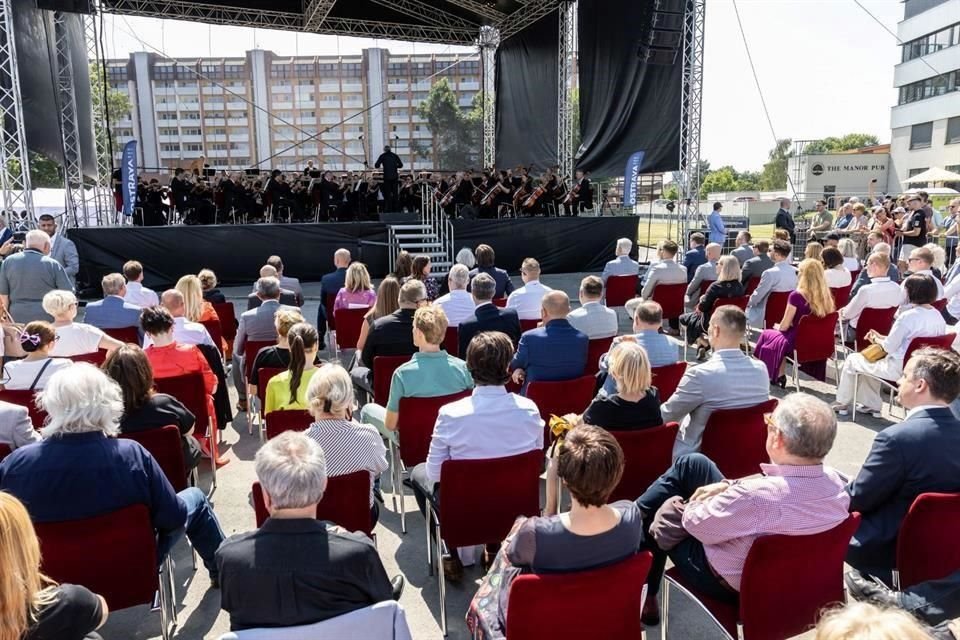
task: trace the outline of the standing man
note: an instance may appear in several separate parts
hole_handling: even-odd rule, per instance
[[[713,209],[708,218],[709,242],[719,244],[722,248],[726,240],[727,234],[722,218],[721,213],[723,205],[719,202],[713,203]]]
[[[914,249],[921,247],[927,243],[927,226],[926,215],[923,209],[923,198],[917,194],[913,194],[907,197],[907,205],[908,209],[900,228],[894,231],[896,236],[902,238],[902,244],[898,260],[901,272],[906,271],[908,261]]]
[[[785,229],[789,233],[791,245],[795,243],[796,238],[795,229],[795,222],[790,211],[791,201],[788,197],[780,200],[780,207],[776,214],[775,221],[775,228],[780,229]]]
[[[0,303],[16,321],[25,323],[34,320],[52,321],[52,317],[42,309],[42,300],[45,294],[54,289],[71,290],[71,284],[62,266],[50,257],[50,239],[43,231],[33,230],[27,233],[24,251],[9,256],[0,265]]]
[[[51,247],[48,255],[62,265],[71,283],[72,290],[79,268],[79,261],[78,254],[75,244],[65,237],[63,233],[57,234],[57,225],[53,215],[45,214],[39,217],[38,228],[46,233],[50,238]]]
[[[380,155],[375,164],[375,168],[383,168],[383,189],[386,211],[393,211],[396,207],[398,184],[398,170],[404,166],[399,156],[392,152],[391,147],[388,145],[384,147],[384,152]]]

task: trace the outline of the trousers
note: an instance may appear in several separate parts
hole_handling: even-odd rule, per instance
[[[158,554],[160,560],[164,559],[173,547],[185,534],[214,580],[219,576],[214,555],[225,537],[211,505],[202,491],[194,486],[178,492],[178,498],[185,503],[187,514],[185,525],[177,530],[161,533],[158,539]]]

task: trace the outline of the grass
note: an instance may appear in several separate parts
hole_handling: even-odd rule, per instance
[[[651,222],[641,219],[638,222],[638,227],[637,240],[638,246],[654,247],[661,240],[665,238],[677,239],[678,229],[676,222],[667,222],[655,221]],[[764,225],[751,225],[750,229],[751,235],[755,238],[772,238],[774,228],[773,224],[768,224]]]

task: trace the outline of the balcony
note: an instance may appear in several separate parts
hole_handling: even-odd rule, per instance
[[[224,88],[217,86],[205,86],[202,90],[203,95],[224,95]]]
[[[480,83],[475,81],[469,81],[467,82],[460,82],[457,87],[459,91],[480,91]]]
[[[175,90],[178,95],[196,95],[199,91],[197,85],[189,86],[177,85]]]
[[[342,91],[346,93],[354,92],[357,93],[362,92],[363,89],[362,84],[358,83],[349,82],[344,82],[342,85]]]
[[[177,159],[181,157],[181,151],[166,151],[160,150],[160,157],[166,159]]]
[[[336,124],[341,122],[342,118],[335,116],[326,116],[319,118],[319,124]]]
[[[194,143],[202,143],[203,139],[201,135],[182,135],[180,136],[172,137],[175,138],[169,141],[171,142]]]
[[[301,109],[311,109],[316,107],[316,102],[312,100],[305,100],[301,101],[297,101],[296,106]]]
[[[207,135],[205,140],[209,143],[222,142],[227,142],[227,136],[220,134],[216,134],[212,135]]]
[[[231,101],[227,103],[227,110],[237,110],[246,111],[249,105],[247,103],[240,101]]]
[[[205,118],[203,121],[204,125],[209,127],[212,126],[225,126],[228,124],[226,120],[222,118]]]
[[[228,139],[232,142],[241,142],[245,143],[249,142],[249,134],[243,133],[245,134],[231,134]]]
[[[271,104],[271,110],[289,110],[293,108],[293,103],[289,101],[289,97],[286,101],[277,101],[274,95],[274,100]]]
[[[155,107],[156,111],[177,111],[177,103],[164,103],[156,102]]]
[[[390,108],[399,107],[409,107],[411,103],[409,99],[393,99],[388,101],[388,105]]]
[[[208,149],[206,152],[206,156],[209,158],[227,158],[229,153],[227,149],[222,150]]]
[[[298,117],[295,122],[299,125],[313,125],[317,124],[317,117]]]
[[[233,126],[249,126],[249,122],[248,118],[244,117],[245,118],[230,118],[226,119],[226,125]]]

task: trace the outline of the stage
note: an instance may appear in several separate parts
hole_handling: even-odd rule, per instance
[[[349,249],[354,259],[366,263],[373,278],[382,278],[388,271],[388,225],[380,222],[346,222],[340,223],[84,228],[70,229],[69,236],[78,247],[81,269],[77,280],[99,289],[100,279],[107,273],[120,271],[125,260],[136,259],[144,265],[146,286],[156,289],[171,287],[183,274],[198,273],[201,268],[212,268],[224,286],[249,284],[257,278],[259,269],[270,255],[281,255],[287,273],[305,282],[317,281],[333,269],[333,254],[340,247]],[[544,273],[566,273],[600,271],[606,262],[613,258],[616,240],[622,236],[636,240],[638,219],[632,216],[615,217],[531,218],[512,220],[453,220],[455,249],[486,243],[495,248],[498,266],[516,275],[524,258],[533,257],[539,260]]]

